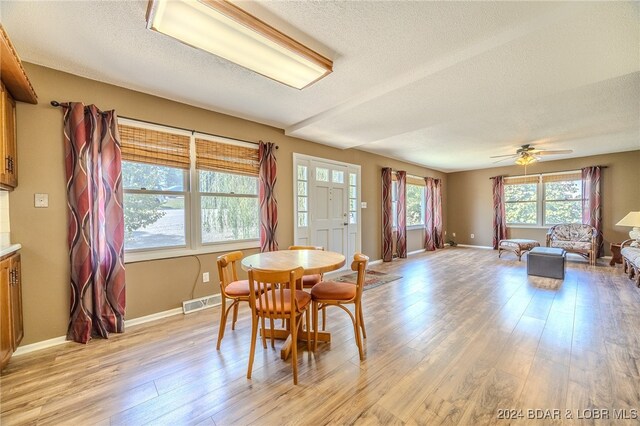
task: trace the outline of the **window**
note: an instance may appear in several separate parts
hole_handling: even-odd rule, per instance
[[[201,244],[259,239],[258,173],[259,169],[258,149],[225,143],[209,138],[195,138],[196,164],[200,202]]]
[[[119,123],[122,151],[122,175],[124,192],[125,248],[127,253],[174,249],[206,251],[205,245],[244,241],[256,241],[259,237],[258,176],[258,150],[252,146],[237,145],[226,139],[192,135],[188,132],[121,119]]]
[[[349,224],[357,224],[357,214],[358,210],[357,201],[357,173],[349,173]]]
[[[534,225],[538,224],[538,182],[539,178],[536,175],[531,177],[515,178],[510,178],[506,179],[504,187],[506,220],[507,224]]]
[[[303,165],[298,165],[297,168],[297,217],[298,227],[307,227],[308,225],[309,208],[308,195],[308,167]]]
[[[406,186],[406,223],[408,227],[422,225],[424,225],[425,199],[425,187],[408,183]]]
[[[186,247],[188,241],[186,225],[186,219],[189,209],[186,203],[188,183],[190,137],[183,133],[170,133],[154,128],[141,128],[120,123],[119,128],[122,156],[122,177],[124,193],[125,250],[141,250],[153,248]]]
[[[560,223],[582,223],[582,215],[581,208],[583,199],[581,173],[577,172],[570,172],[511,178],[505,178],[505,210],[507,225],[548,226]]]
[[[425,211],[425,188],[424,184],[420,184],[421,179],[411,177],[407,176],[406,193],[406,223],[407,227],[418,226],[424,225]],[[392,226],[397,228],[397,214],[398,186],[394,175],[392,183]]]
[[[177,168],[126,161],[122,161],[122,170],[124,194],[125,249],[130,250],[169,247],[186,247],[186,229],[185,225],[186,211],[185,199],[186,195],[186,171]]]

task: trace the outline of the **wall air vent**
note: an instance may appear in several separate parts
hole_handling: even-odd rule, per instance
[[[189,300],[183,302],[183,313],[188,314],[215,306],[221,305],[221,295],[217,295],[205,296],[205,297]]]

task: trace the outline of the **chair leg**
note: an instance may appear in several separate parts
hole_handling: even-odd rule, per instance
[[[322,330],[325,331],[326,329],[326,305],[323,305],[322,308]]]
[[[275,325],[274,321],[272,317],[270,317],[270,328],[271,326],[270,335],[271,345],[274,350],[275,348],[275,341],[274,334],[275,330],[274,329]],[[266,345],[265,343],[265,347],[266,349]]]
[[[265,349],[267,348],[266,337],[265,320],[264,316],[261,316],[261,320],[262,338],[263,348]]]
[[[365,340],[367,338],[366,333],[363,315],[362,306],[363,305],[359,304],[358,307],[360,321],[360,325],[362,330],[362,335]]]
[[[250,349],[250,353],[248,365],[247,376],[248,379],[251,379],[252,369],[254,358],[256,342],[257,335],[258,321],[256,314],[252,311],[252,333]]]
[[[355,305],[355,316],[354,314],[355,319],[354,328],[355,334],[355,338],[359,353],[360,360],[363,361],[364,357],[362,345],[362,341],[360,336],[361,324],[361,317],[360,312],[359,305]]]
[[[307,305],[307,307],[305,311],[306,324],[307,344],[307,351],[311,351],[310,327],[310,312],[309,305]]]
[[[216,349],[220,351],[221,343],[221,342],[224,336],[224,333],[226,325],[226,316],[227,318],[226,311],[226,298],[222,296],[221,301],[221,317],[219,326],[219,330],[217,344]]]
[[[312,306],[313,315],[314,343],[314,347],[313,349],[314,353],[317,349],[318,337],[318,303],[315,301],[313,301]]]
[[[298,374],[297,365],[297,332],[298,326],[296,318],[294,313],[291,320],[291,335],[292,339],[291,346],[291,358],[293,374],[293,379],[294,385],[298,385],[298,381],[297,372]]]
[[[239,303],[236,303],[234,306],[233,316],[232,329],[233,330],[235,330],[235,325],[237,321],[238,313],[238,309]]]

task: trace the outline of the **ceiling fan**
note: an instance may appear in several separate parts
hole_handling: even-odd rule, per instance
[[[568,154],[573,152],[573,150],[539,150],[529,144],[524,144],[517,150],[515,154],[492,156],[489,158],[502,158],[494,163],[500,162],[510,158],[516,158],[515,163],[519,165],[527,165],[541,160],[540,156],[549,155]]]

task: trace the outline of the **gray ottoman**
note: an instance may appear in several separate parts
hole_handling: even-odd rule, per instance
[[[560,279],[564,279],[566,251],[561,248],[539,247],[535,247],[528,253],[527,262],[527,274],[532,275],[550,278]]]

